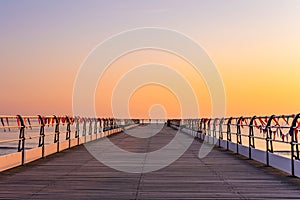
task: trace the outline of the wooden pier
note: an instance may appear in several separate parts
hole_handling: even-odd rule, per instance
[[[0,173],[0,199],[7,199],[300,199],[300,180],[273,168],[216,147],[203,159],[198,159],[198,152],[202,141],[195,140],[182,157],[167,167],[157,171],[141,174],[134,174],[117,171],[104,165],[92,156],[83,145],[75,147],[19,167],[5,171]],[[160,133],[150,138],[135,138],[122,132],[109,137],[111,141],[126,150],[136,152],[148,152],[159,149],[170,141],[177,131],[169,127],[164,127]],[[142,132],[147,130],[147,126],[140,126],[135,129]]]

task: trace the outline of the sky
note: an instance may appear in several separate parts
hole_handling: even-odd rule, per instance
[[[225,116],[241,116],[300,113],[300,94],[299,89],[300,67],[300,1],[296,0],[205,0],[151,0],[113,0],[107,1],[95,0],[26,0],[22,1],[12,0],[0,0],[0,87],[1,91],[0,106],[0,115],[38,115],[73,115],[72,101],[75,82],[82,65],[95,47],[115,34],[136,28],[155,27],[177,31],[191,38],[203,47],[217,68],[222,79],[226,97]],[[95,109],[98,116],[115,116],[114,105],[121,105],[128,110],[130,117],[180,117],[184,107],[191,112],[191,117],[204,117],[211,115],[214,106],[204,77],[196,73],[191,65],[179,57],[170,53],[157,50],[141,50],[124,55],[114,61],[99,80],[95,94]],[[187,82],[194,93],[197,103],[196,107],[181,101],[176,92],[165,86],[154,83],[138,86],[132,91],[126,91],[126,75],[131,74],[138,80],[137,67],[148,63],[158,63],[166,66],[181,76]],[[119,83],[124,87],[122,91],[129,99],[113,98]],[[192,112],[199,107],[200,113]],[[169,77],[171,73],[165,73],[164,77]],[[178,89],[183,85],[177,81]],[[156,76],[150,72],[149,77]]]

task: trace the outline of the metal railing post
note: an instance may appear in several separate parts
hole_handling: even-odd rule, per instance
[[[194,119],[191,120],[192,126],[192,133],[193,137],[195,137],[194,128]]]
[[[110,135],[110,119],[108,117],[107,122],[107,132],[106,137]]]
[[[45,136],[44,131],[45,123],[42,117],[40,116],[42,115],[38,115],[38,119],[40,122],[40,131],[39,144],[38,146],[42,148],[42,156],[44,159],[45,155],[45,149],[44,140]]]
[[[215,117],[213,124],[213,145],[216,137],[216,123],[218,119],[216,118]]]
[[[101,119],[99,118],[97,119],[99,123],[99,129],[98,133],[100,133],[100,139],[101,137],[102,128]]]
[[[201,140],[205,141],[205,138],[207,133],[207,129],[206,126],[207,128],[207,123],[208,119],[205,119],[203,125],[203,129],[202,133],[203,131],[202,137],[203,139]]]
[[[18,125],[20,129],[19,136],[18,148],[18,152],[21,152],[21,165],[24,165],[25,161],[25,124],[23,118],[22,119],[21,115],[17,115]]]
[[[53,116],[56,124],[55,125],[55,132],[54,143],[57,143],[57,152],[59,152],[60,135],[59,126],[59,121],[58,119],[55,115]]]
[[[221,147],[221,140],[223,140],[223,129],[222,125],[223,127],[224,118],[221,118],[219,122],[219,147]]]
[[[104,125],[104,120],[102,117],[101,122],[101,138],[102,138],[104,134],[104,130],[105,124]]]
[[[199,138],[200,124],[200,119],[197,119],[196,126],[197,126],[196,129],[196,136],[198,140]]]
[[[106,136],[107,124],[107,120],[105,117],[103,120],[103,136],[102,134],[103,137]]]
[[[96,137],[95,139],[97,140],[97,136],[98,130],[97,131],[98,125],[98,119],[96,118],[94,118],[94,133]]]
[[[206,127],[205,122],[206,119],[203,119],[202,117],[200,124],[200,130],[201,136],[200,134],[200,139],[203,141],[204,136]]]
[[[291,172],[292,176],[295,176],[295,163],[294,159],[300,160],[299,159],[299,151],[298,144],[296,144],[296,156],[295,153],[295,143],[298,143],[298,140],[296,132],[297,126],[297,122],[300,116],[300,113],[294,117],[294,118],[290,128],[289,133],[292,137],[292,139],[290,143],[291,147]]]
[[[88,119],[84,118],[83,119],[83,131],[82,135],[84,136],[84,143],[86,143],[86,120]]]
[[[207,130],[208,134],[207,141],[209,144],[209,138],[211,135],[211,128],[210,127],[211,117],[208,121],[207,126]]]
[[[231,117],[230,117],[227,122],[227,127],[226,138],[227,142],[226,140],[227,146],[227,150],[229,150],[229,141],[231,141],[231,122],[233,118]]]
[[[254,135],[254,124],[253,126],[255,119],[258,117],[254,116],[253,116],[250,121],[249,126],[249,133],[248,137],[249,141],[248,144],[249,142],[248,147],[249,159],[252,159],[252,148],[255,148]]]
[[[109,135],[113,134],[112,133],[113,125],[113,119],[110,118],[110,131]]]
[[[70,138],[71,134],[71,127],[70,129],[71,122],[69,117],[67,115],[65,118],[67,123],[66,134],[66,140],[68,140],[69,145],[69,149],[71,146],[71,136]]]
[[[92,125],[93,119],[91,118],[87,119],[89,120],[89,129],[90,141],[92,141],[92,132],[93,134],[92,129]]]
[[[273,153],[273,148],[272,137],[271,124],[272,121],[275,116],[276,115],[272,115],[268,120],[265,128],[266,134],[266,165],[269,166],[269,152]]]
[[[237,154],[239,154],[239,145],[242,144],[241,133],[241,125],[243,118],[243,116],[241,116],[237,121],[237,125],[236,123],[237,128],[236,131],[237,129],[236,135],[237,139],[236,137],[237,142],[236,147]]]
[[[200,129],[202,119],[198,119],[197,122],[197,138],[199,139],[200,138],[201,128]]]
[[[77,138],[77,144],[78,146],[80,142],[80,138],[79,135],[80,131],[79,127],[80,121],[79,117],[76,117],[75,120],[76,125],[75,126],[75,138]]]

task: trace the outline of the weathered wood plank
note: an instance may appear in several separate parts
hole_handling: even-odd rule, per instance
[[[132,199],[269,199],[300,199],[300,179],[290,177],[279,171],[218,148],[214,148],[207,157],[201,159],[197,157],[201,142],[195,140],[188,150],[175,162],[169,166],[160,170],[143,174],[133,174],[120,172],[105,166],[88,153],[84,146],[79,146],[20,167],[0,173],[0,199],[23,199],[27,198],[38,199]],[[166,126],[160,133],[150,138],[135,138],[123,133],[111,136],[110,140],[125,150],[135,152],[148,152],[157,150],[171,141],[176,131]],[[137,131],[148,131],[146,125],[135,129]]]

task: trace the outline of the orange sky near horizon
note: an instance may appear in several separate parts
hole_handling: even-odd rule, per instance
[[[143,27],[161,27],[181,32],[194,40],[204,48],[218,69],[223,81],[226,95],[226,116],[243,116],[300,113],[299,79],[300,75],[300,28],[299,24],[300,14],[300,1],[290,0],[285,1],[269,0],[262,2],[258,0],[246,1],[231,0],[222,2],[217,0],[184,2],[175,0],[157,1],[137,1],[133,0],[128,3],[114,0],[105,2],[99,1],[88,2],[79,0],[71,4],[67,1],[52,1],[52,3],[41,1],[17,2],[13,1],[0,1],[0,24],[2,28],[0,36],[0,86],[1,90],[0,107],[0,115],[54,115],[72,115],[72,97],[76,76],[84,60],[97,45],[113,35],[131,29]],[[210,117],[212,108],[210,94],[205,82],[205,78],[198,74],[192,66],[181,58],[166,52],[155,50],[142,50],[125,55],[114,61],[101,79],[95,93],[96,111],[99,116],[108,117],[112,115],[112,95],[117,84],[126,74],[137,77],[137,67],[146,64],[157,63],[165,66],[182,77],[189,84],[197,99],[201,117]],[[182,115],[180,101],[169,89],[153,84],[149,84],[129,92],[133,94],[128,101],[116,100],[127,107],[132,116],[148,117],[152,115],[175,117]],[[166,110],[160,109],[158,105],[162,105]],[[148,75],[156,76],[154,72]],[[124,82],[119,82],[124,86]]]
[[[267,59],[261,55],[252,56],[252,60],[238,56],[235,60],[231,54],[226,57],[214,49],[209,51],[211,57],[216,64],[222,77],[226,93],[226,116],[240,116],[282,114],[298,113],[300,109],[298,85],[300,70],[300,63],[296,60],[290,60],[288,64],[288,71],[284,67],[285,59],[280,62],[276,56]],[[6,114],[13,115],[17,114],[32,115],[43,113],[48,115],[55,114],[72,114],[72,89],[76,74],[76,68],[72,69],[61,68],[58,72],[49,71],[48,75],[53,72],[53,79],[43,83],[44,74],[40,77],[36,76],[29,79],[25,76],[21,80],[16,80],[9,82],[9,87],[3,87],[6,83],[2,82],[3,91],[6,95],[2,96],[1,103],[3,110],[1,114]],[[104,94],[111,92],[117,81],[126,71],[139,65],[146,61],[149,62],[165,64],[176,69],[182,75],[192,84],[199,102],[202,117],[210,116],[211,107],[209,93],[202,77],[198,77],[192,70],[193,68],[176,56],[163,52],[146,52],[141,51],[123,57],[114,63],[110,68],[108,79],[104,77],[106,91],[97,90],[95,98],[97,102],[96,109],[100,116],[110,116],[111,114],[109,98]],[[141,114],[134,114],[135,111],[142,110],[138,107],[134,108],[134,97],[129,106],[133,116],[141,116]],[[152,94],[155,96],[159,91],[152,87]],[[136,91],[142,94],[134,94],[141,96],[149,91]],[[176,112],[170,111],[172,117],[176,117]],[[142,109],[144,116],[148,116],[149,113]],[[143,53],[143,57],[148,59],[140,59]],[[141,105],[138,100],[136,105]],[[40,94],[36,92],[45,91]],[[158,104],[163,102],[152,102]],[[19,91],[15,93],[10,91]]]
[[[140,88],[134,92],[130,99],[128,107],[129,107],[129,113],[132,118],[145,118],[145,115],[147,118],[175,118],[181,115],[181,108],[177,98],[171,91],[165,88],[158,85],[147,85]],[[157,95],[153,95],[154,92]],[[148,117],[147,116],[148,113]]]
[[[118,81],[134,72],[134,70],[145,65],[146,64],[153,65],[157,64],[169,67],[171,71],[174,71],[181,76],[182,80],[187,82],[195,95],[197,103],[200,107],[200,113],[207,116],[210,115],[211,109],[211,102],[209,92],[203,79],[193,66],[181,58],[168,52],[160,50],[153,50],[148,49],[131,52],[119,58],[109,66],[100,80],[98,86],[96,94],[96,105],[97,114],[101,116],[107,114],[112,115],[112,101],[114,89],[120,84]],[[149,116],[151,105],[158,104],[166,108],[167,113],[162,114],[172,118],[180,118],[181,114],[182,104],[176,95],[166,84],[166,88],[158,87],[156,83],[151,83],[135,91],[126,91],[126,93],[132,93],[132,97],[128,103],[126,99],[117,100],[118,103],[127,106],[133,118],[138,117],[136,116],[147,118],[151,116]],[[165,71],[160,72],[159,70],[147,74],[145,78],[141,73],[136,73],[135,79],[143,79],[153,76],[158,76],[158,73],[165,73]],[[177,86],[180,90],[180,82],[176,83]],[[167,78],[171,74],[162,74]],[[175,81],[171,76],[170,81]],[[173,96],[169,94],[173,92]],[[158,114],[155,118],[159,118]]]
[[[242,68],[237,65],[243,61],[240,58],[231,63],[227,63],[222,60],[214,59],[222,77],[226,94],[226,116],[238,116],[242,115],[246,116],[255,115],[288,114],[300,110],[300,106],[298,101],[300,94],[296,92],[298,88],[297,81],[298,74],[293,72],[300,72],[297,67],[294,67],[295,71],[285,71],[280,68],[282,63],[274,63],[273,67],[267,66],[263,67],[254,60],[259,58],[255,58]],[[183,78],[189,82],[195,93],[200,107],[200,115],[204,117],[211,117],[211,102],[209,92],[205,84],[205,80],[201,77],[189,63],[178,57],[167,52],[156,50],[144,50],[128,54],[120,58],[111,65],[101,80],[98,87],[96,98],[97,105],[96,106],[98,115],[104,115],[111,112],[111,94],[119,79],[127,72],[144,63],[160,63],[171,67],[184,77]],[[130,109],[134,116],[143,116],[147,117],[149,110],[142,109],[143,105],[139,100],[135,102],[133,97],[130,103]],[[132,96],[144,96],[144,104],[149,106],[148,96],[157,96],[162,94],[156,87],[149,86],[148,90],[138,91]],[[169,115],[173,117],[180,116],[180,112],[173,112]],[[157,101],[152,103],[166,105],[166,102]],[[175,100],[170,100],[169,104],[175,104]],[[141,109],[144,113],[138,113]],[[136,107],[133,106],[135,103]]]

